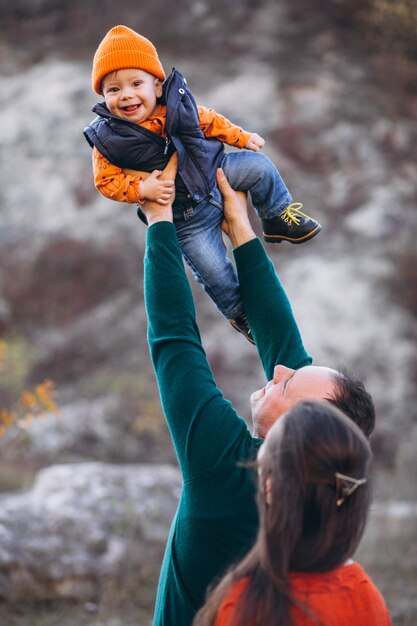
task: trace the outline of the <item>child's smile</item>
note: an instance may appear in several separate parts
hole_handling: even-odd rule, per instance
[[[157,107],[157,99],[162,93],[161,81],[157,78],[145,71],[133,68],[127,68],[110,73],[103,80],[102,87],[105,100],[107,107],[111,113],[117,116],[139,124],[143,122],[154,114]]]

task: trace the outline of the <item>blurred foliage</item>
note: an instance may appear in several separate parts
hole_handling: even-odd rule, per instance
[[[23,387],[29,372],[33,356],[33,352],[31,347],[21,336],[16,336],[6,341],[0,341],[0,387],[2,390],[2,397],[3,399],[11,393],[14,398],[19,394]]]
[[[26,428],[35,417],[41,417],[50,412],[58,414],[58,406],[56,402],[56,390],[53,382],[48,379],[30,389],[25,388],[25,381],[29,370],[30,354],[30,349],[24,340],[19,337],[8,342],[0,340],[0,391],[2,399],[0,406],[0,436],[3,436],[11,427]]]
[[[413,316],[417,318],[417,251],[415,247],[415,239],[412,247],[404,249],[395,260],[395,273],[387,282],[390,294],[393,300],[410,312]]]
[[[3,296],[7,304],[14,327],[26,328],[60,326],[70,323],[84,313],[89,311],[99,303],[112,297],[123,288],[136,287],[137,279],[135,270],[136,254],[128,244],[122,249],[115,243],[111,242],[101,246],[67,237],[51,237],[50,242],[44,246],[35,259],[18,263],[9,261],[8,249],[1,252],[3,291]]]
[[[25,52],[31,55],[32,61],[52,52],[82,57],[91,55],[106,31],[116,24],[124,23],[153,40],[162,54],[173,49],[179,54],[190,52],[195,56],[200,52],[207,54],[207,46],[216,46],[216,55],[238,52],[239,45],[237,36],[257,13],[268,10],[275,4],[273,0],[230,0],[226,3],[219,0],[206,1],[178,0],[175,4],[160,0],[138,3],[133,0],[122,0],[118,3],[108,0],[59,0],[18,0],[13,3],[0,0],[1,20],[0,29],[2,40],[12,45],[19,41],[19,54]],[[312,15],[311,3],[316,5],[316,15],[333,22],[335,27],[350,32],[352,41],[395,54],[400,53],[417,59],[417,2],[413,0],[314,0],[280,0],[280,4],[285,5],[291,10],[295,9],[300,20],[306,14],[311,21]]]
[[[118,407],[107,418],[111,420],[116,420],[122,437],[126,435],[137,443],[132,449],[136,459],[140,458],[141,462],[175,463],[176,459],[166,421],[161,406],[156,381],[148,370],[139,370],[116,369],[108,367],[100,369],[95,369],[90,377],[84,377],[83,382],[79,387],[80,396],[89,398],[109,395],[119,397]],[[128,454],[125,446],[124,450],[119,450],[120,458],[114,455],[113,460],[126,460]]]
[[[355,30],[363,42],[378,50],[387,50],[392,54],[404,54],[417,60],[417,0],[334,0],[330,2],[326,1],[321,4],[325,4],[330,14],[339,24]]]
[[[262,0],[229,0],[228,4],[218,0],[206,1],[178,0],[174,3],[168,3],[164,0],[156,0],[139,3],[134,0],[122,0],[118,3],[108,0],[59,0],[18,0],[13,3],[0,0],[2,38],[12,44],[19,40],[20,52],[32,52],[32,60],[52,52],[69,53],[73,56],[91,55],[106,31],[117,24],[123,23],[152,39],[158,47],[162,46],[162,52],[174,44],[177,52],[192,51],[195,56],[197,50],[208,51],[203,47],[209,43],[205,37],[209,36],[211,44],[227,44],[230,32],[237,32],[262,5]],[[227,20],[228,29],[221,28]]]
[[[397,244],[396,248],[388,253],[388,257],[390,261],[391,271],[379,281],[379,287],[385,290],[389,297],[389,299],[409,313],[415,319],[417,319],[417,250],[415,242],[415,235],[417,222],[417,218],[414,218],[414,223],[407,223],[408,231],[402,238],[398,232],[397,237]]]

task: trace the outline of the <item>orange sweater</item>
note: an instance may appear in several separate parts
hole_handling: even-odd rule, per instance
[[[302,601],[321,621],[326,626],[391,626],[390,616],[382,596],[369,577],[358,563],[352,563],[325,573],[291,573],[290,578],[292,591],[298,600]],[[236,583],[220,608],[214,626],[231,626],[235,608],[249,583],[248,579],[242,579]],[[291,613],[293,626],[317,626],[315,622],[306,616],[300,608],[293,607]]]
[[[93,169],[96,189],[107,198],[122,202],[133,203],[139,203],[139,178],[125,173],[121,168],[111,164],[94,146],[93,151]],[[226,144],[240,148],[244,148],[251,134],[234,125],[227,119],[213,110],[202,106],[198,106],[198,112],[201,129],[206,138],[214,137]],[[140,125],[164,137],[165,137],[166,115],[166,106],[160,104],[154,115]]]

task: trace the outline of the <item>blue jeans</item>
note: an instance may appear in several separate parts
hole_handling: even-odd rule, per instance
[[[221,165],[232,188],[237,191],[249,192],[252,204],[258,215],[262,219],[271,219],[279,215],[293,200],[283,180],[272,161],[260,152],[241,150],[243,151],[228,153],[224,155]]]
[[[226,247],[222,239],[221,223],[223,219],[223,198],[217,186],[210,196],[196,205],[174,210],[174,223],[176,227],[178,240],[185,260],[191,269],[197,282],[201,283],[204,289],[224,316],[229,319],[234,319],[244,312],[241,300],[236,272],[226,253]],[[249,151],[241,151],[224,154],[221,165],[230,184],[236,191],[249,192],[253,206],[261,219],[271,219],[284,210],[293,201],[280,175],[271,161],[262,154]]]

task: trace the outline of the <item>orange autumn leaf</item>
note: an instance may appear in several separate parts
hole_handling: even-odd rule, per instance
[[[8,396],[16,400],[11,399],[8,406],[0,407],[0,438],[9,430],[15,428],[27,428],[35,418],[41,418],[50,413],[59,414],[59,407],[56,400],[57,394],[53,380],[47,379],[32,388],[25,388],[24,381],[27,375],[27,368],[21,365],[26,363],[22,356],[22,351],[25,346],[17,339],[9,342],[0,339],[0,390],[4,387]]]
[[[57,393],[55,389],[54,384],[51,380],[46,380],[35,388],[38,404],[39,409],[43,412],[58,412],[58,406],[55,400]]]
[[[16,414],[11,412],[6,408],[3,408],[0,412],[0,423],[2,427],[6,429],[10,427],[16,420]]]
[[[22,392],[20,399],[20,403],[23,408],[29,410],[33,410],[37,406],[37,402],[36,397],[32,392],[26,390]]]

